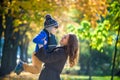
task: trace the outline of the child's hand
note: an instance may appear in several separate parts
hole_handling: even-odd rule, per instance
[[[47,43],[46,39],[45,41],[46,37],[42,40],[44,41],[44,45],[48,44]]]
[[[47,43],[46,39],[45,41],[44,39],[44,45],[48,44]]]
[[[39,49],[43,47],[43,45],[42,44],[38,44],[39,48]]]

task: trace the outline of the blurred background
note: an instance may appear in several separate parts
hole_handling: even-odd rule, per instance
[[[75,33],[77,36],[79,40],[79,47],[80,51],[79,56],[79,61],[77,65],[71,69],[67,63],[66,64],[61,76],[62,80],[116,80],[120,80],[120,26],[120,0],[0,0],[0,77],[2,77],[10,74],[14,69],[16,65],[18,60],[20,59],[28,63],[31,63],[31,57],[33,50],[34,52],[35,45],[32,41],[33,38],[44,28],[43,24],[44,22],[44,18],[46,14],[51,14],[55,20],[59,21],[59,28],[56,34],[56,35],[58,42],[64,34],[69,33]],[[17,78],[13,80],[19,80]],[[26,80],[28,79],[24,79],[22,80]]]

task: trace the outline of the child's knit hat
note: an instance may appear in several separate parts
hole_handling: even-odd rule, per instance
[[[59,28],[58,27],[58,22],[52,18],[48,13],[45,17],[44,27],[46,28],[51,27]]]

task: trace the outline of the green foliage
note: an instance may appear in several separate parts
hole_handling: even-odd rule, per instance
[[[120,25],[119,21],[120,23],[120,1],[118,0],[114,0],[111,4],[109,8],[110,10],[109,19],[113,27],[114,25],[114,27]],[[112,27],[112,29],[113,29],[113,28]]]
[[[90,45],[91,46],[93,47],[91,48],[96,48],[98,50],[104,51],[102,49],[104,45],[104,44],[107,40],[107,38],[106,38],[108,35],[109,34],[107,29],[106,26],[106,24],[108,28],[110,26],[109,23],[110,25],[109,21],[104,21],[104,23],[99,23],[97,27],[95,29],[91,27],[91,24],[87,21],[82,21],[80,24],[80,26],[76,27],[73,25],[68,25],[67,28],[67,32],[72,32],[76,34],[79,38],[79,39],[84,40],[86,40]]]
[[[114,43],[116,41],[116,37],[118,33],[118,31],[120,24],[120,1],[119,0],[115,0],[111,2],[110,5],[108,9],[109,9],[109,13],[106,19],[107,20],[109,20],[110,24],[111,24],[109,28],[108,27],[108,31],[109,31],[112,33],[108,35],[111,37],[113,37]],[[120,42],[119,44],[120,39],[120,35],[118,38],[119,38],[118,41],[118,45],[116,46],[120,47]],[[110,39],[109,38],[109,40],[110,40]]]

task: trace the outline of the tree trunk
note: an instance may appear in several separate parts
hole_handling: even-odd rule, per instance
[[[2,40],[1,42],[2,38],[2,34],[3,30],[2,22],[3,18],[2,20],[2,15],[0,15],[0,49],[2,48]],[[0,54],[0,58],[1,58],[2,52],[2,50],[0,50]]]
[[[14,69],[16,65],[17,53],[17,49],[18,39],[17,41],[18,37],[17,39],[18,35],[15,33],[13,33],[13,28],[14,30],[13,26],[12,21],[13,23],[13,18],[7,14],[5,17],[6,17],[6,28],[4,33],[5,35],[5,39],[3,48],[3,52],[1,64],[0,72],[0,76],[4,76],[8,74]]]
[[[117,45],[120,32],[120,24],[119,27],[118,32],[115,45],[115,51],[113,59],[113,64],[111,74],[111,80],[115,79],[114,78],[114,70],[116,58],[117,52]]]
[[[91,70],[92,65],[91,67],[92,62],[92,58],[91,53],[92,55],[91,51],[92,53],[91,49],[91,45],[89,49],[90,51],[89,64],[88,62],[89,66],[89,80],[92,80],[92,68]]]
[[[92,58],[91,53],[92,55],[92,50],[90,44],[90,42],[88,40],[87,43],[89,47],[89,54],[90,54],[87,65],[87,69],[86,72],[88,76],[89,74],[89,80],[92,80],[92,76],[91,65]],[[91,40],[90,39],[90,41],[91,41]]]
[[[0,13],[0,48],[2,48],[2,44],[1,41],[3,29],[2,23],[3,23],[2,13]],[[0,3],[1,6],[3,2],[3,0],[1,0]],[[0,54],[1,56],[1,51]],[[0,10],[0,12],[1,12],[1,11]]]
[[[20,58],[22,61],[28,62],[27,58],[28,58],[27,52],[28,48],[29,41],[27,37],[24,37],[24,40],[21,41],[20,50],[21,51]]]
[[[24,47],[25,48],[24,51],[24,55],[25,55],[24,59],[27,63],[28,61],[28,55],[27,50],[28,52],[28,46],[29,42],[26,40]]]
[[[86,67],[87,65],[86,73],[84,74],[89,75],[89,79],[87,80],[92,80],[92,77],[91,72],[92,74],[91,67],[91,63],[92,59],[91,52],[91,47],[88,41],[87,43],[89,47],[89,53],[90,55],[88,59],[87,63]]]
[[[3,21],[2,16],[1,14],[0,17],[0,39],[2,36],[3,28],[2,23],[2,19]]]

